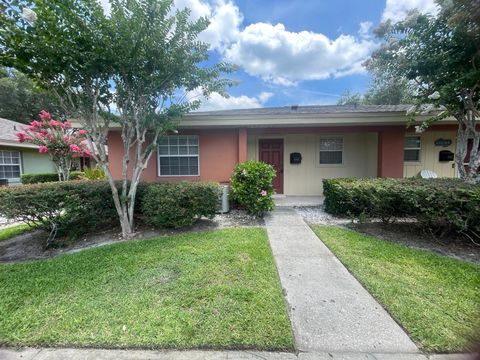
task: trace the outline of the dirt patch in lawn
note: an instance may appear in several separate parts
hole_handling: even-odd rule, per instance
[[[392,224],[384,224],[380,222],[369,222],[367,223],[349,223],[346,226],[362,233],[411,247],[423,249],[438,253],[447,256],[476,263],[480,263],[480,246],[474,244],[467,239],[453,236],[449,236],[442,238],[438,238],[431,234],[425,233],[419,224],[411,222],[400,222]]]
[[[125,241],[120,237],[120,228],[115,228],[87,235],[76,241],[63,243],[61,247],[48,249],[45,249],[45,242],[48,234],[42,231],[37,230],[13,237],[11,239],[0,242],[0,263],[4,263],[24,261],[48,258],[67,253],[71,253],[81,251],[85,249]],[[206,219],[201,219],[193,226],[180,229],[157,229],[146,226],[139,226],[134,238],[128,241],[144,239],[160,236],[169,236],[184,233],[210,230],[233,227],[241,227],[264,226],[263,219],[251,217],[241,210],[233,210],[226,214],[218,214],[212,220]]]

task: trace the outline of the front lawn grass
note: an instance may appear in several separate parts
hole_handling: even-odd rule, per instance
[[[7,240],[15,236],[20,235],[24,233],[32,230],[32,227],[29,226],[25,224],[18,224],[20,225],[11,226],[6,228],[0,229],[0,241]]]
[[[424,251],[410,248],[334,226],[312,226],[317,235],[370,292],[374,295],[403,326],[414,340],[425,350],[431,352],[461,352],[467,349],[478,330],[480,287],[480,266]]]
[[[0,345],[77,346],[147,348],[247,348],[278,350],[293,350],[292,332],[273,259],[265,231],[259,228],[231,229],[186,234],[140,241],[132,241],[88,250],[47,260],[0,266]]]

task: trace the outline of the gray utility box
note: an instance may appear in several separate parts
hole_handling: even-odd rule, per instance
[[[217,210],[218,213],[225,213],[229,212],[229,186],[227,185],[221,185],[222,191],[219,201],[218,207]]]

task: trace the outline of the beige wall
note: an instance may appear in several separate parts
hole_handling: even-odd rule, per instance
[[[50,159],[48,155],[38,153],[38,150],[34,149],[28,149],[24,148],[12,147],[0,146],[0,150],[4,150],[19,151],[21,158],[21,174],[36,173],[55,173],[56,169],[53,162]],[[8,183],[20,183],[20,178],[16,179],[10,179]]]
[[[421,170],[430,170],[435,172],[440,177],[455,177],[456,171],[452,166],[455,161],[447,162],[439,162],[438,159],[440,150],[449,150],[455,154],[456,135],[456,131],[428,131],[420,134],[421,139],[420,162],[404,162],[404,176],[409,177],[418,176]],[[440,138],[452,140],[452,144],[448,147],[435,146],[434,141]],[[407,136],[413,136],[416,134],[407,134]]]
[[[298,134],[276,135],[248,135],[248,160],[258,160],[258,140],[266,138],[284,138],[284,194],[289,195],[322,195],[322,178],[349,177],[375,177],[377,173],[377,133],[357,133],[355,134]],[[319,138],[324,137],[332,136],[344,138],[343,165],[319,165]],[[298,165],[290,165],[289,158],[291,152],[300,152],[302,156],[302,163]]]

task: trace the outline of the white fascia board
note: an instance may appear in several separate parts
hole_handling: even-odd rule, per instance
[[[38,146],[33,144],[25,143],[20,143],[16,141],[0,140],[0,146],[5,146],[10,147],[21,148],[38,149]]]
[[[408,119],[404,114],[380,113],[363,114],[353,113],[351,114],[323,114],[311,115],[311,114],[292,116],[251,116],[237,117],[187,115],[180,121],[179,128],[200,127],[289,127],[322,126],[357,126],[380,125],[407,125]],[[455,123],[455,118],[450,118],[441,121],[442,124]],[[417,117],[418,123],[429,118],[427,117]]]

